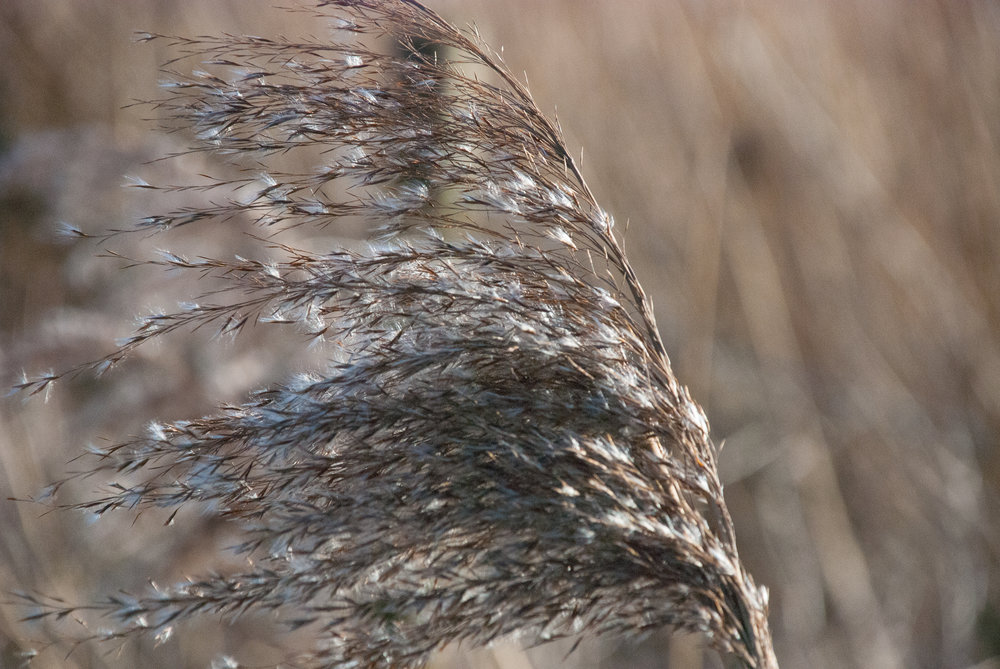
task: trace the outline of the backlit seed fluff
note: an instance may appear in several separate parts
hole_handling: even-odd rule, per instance
[[[191,133],[195,150],[220,154],[242,166],[248,178],[214,185],[233,197],[213,197],[198,208],[152,213],[137,223],[139,231],[184,229],[192,237],[204,226],[246,216],[268,228],[257,257],[195,258],[165,250],[146,263],[223,282],[229,289],[144,317],[111,355],[65,372],[24,380],[21,391],[38,393],[60,377],[112,366],[153,338],[203,325],[234,335],[250,323],[262,323],[330,349],[328,366],[306,372],[193,421],[156,420],[146,432],[90,455],[88,472],[121,478],[108,492],[74,506],[102,514],[120,508],[200,506],[239,528],[248,560],[244,572],[213,575],[129,597],[117,594],[98,604],[109,616],[108,638],[145,633],[165,640],[179,618],[272,610],[288,623],[313,629],[316,644],[293,657],[298,665],[320,667],[419,667],[447,643],[482,645],[514,634],[529,643],[583,633],[635,636],[667,626],[703,634],[711,645],[756,669],[776,669],[767,620],[767,592],[755,584],[740,562],[704,414],[674,377],[645,295],[614,232],[612,218],[598,206],[555,126],[538,110],[527,90],[476,36],[456,29],[418,2],[403,0],[318,1],[315,20],[335,27],[332,40],[237,37],[168,38],[176,51],[197,54],[205,70],[172,78],[155,107]],[[318,252],[282,246],[282,229],[335,225],[348,218],[371,223],[371,244]],[[311,171],[283,171],[281,161],[304,152],[321,162]],[[221,654],[216,666],[236,666],[234,658]]]

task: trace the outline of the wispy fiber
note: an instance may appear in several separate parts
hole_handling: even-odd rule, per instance
[[[314,628],[317,643],[295,659],[306,666],[417,667],[448,643],[486,644],[512,634],[533,642],[583,633],[633,636],[666,626],[697,632],[750,667],[776,668],[766,616],[767,597],[740,564],[705,416],[673,375],[647,300],[614,232],[613,219],[599,207],[564,144],[559,128],[541,114],[525,88],[475,35],[458,31],[424,6],[404,0],[320,2],[316,11],[338,28],[335,40],[295,41],[257,37],[168,38],[179,52],[202,58],[213,71],[174,76],[157,108],[198,138],[194,150],[228,155],[248,176],[204,187],[222,195],[203,207],[151,215],[138,223],[139,230],[189,229],[250,215],[268,232],[259,249],[277,260],[190,258],[166,251],[149,262],[227,284],[174,311],[151,314],[105,359],[23,382],[23,392],[38,392],[66,374],[105,370],[149,340],[176,330],[207,326],[235,335],[249,323],[287,324],[327,348],[331,364],[199,420],[151,424],[147,434],[99,451],[86,472],[121,476],[103,495],[72,506],[93,511],[199,506],[238,525],[246,536],[240,549],[252,559],[244,573],[211,576],[136,597],[116,596],[99,605],[117,624],[106,636],[166,635],[178,621],[198,615],[274,610],[291,625]],[[366,248],[314,253],[280,244],[281,229],[364,218],[377,230]],[[318,151],[323,168],[301,174],[281,167],[285,155]]]

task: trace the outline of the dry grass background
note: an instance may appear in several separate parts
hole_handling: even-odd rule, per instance
[[[474,22],[516,73],[524,70],[542,110],[557,110],[572,147],[585,147],[583,169],[601,204],[629,227],[626,248],[650,294],[678,376],[706,408],[716,440],[725,440],[721,466],[744,560],[759,581],[772,588],[772,626],[783,667],[1000,667],[1000,579],[997,495],[1000,490],[1000,63],[1000,7],[988,2],[795,3],[607,2],[596,0],[440,0],[429,4],[455,23]],[[183,145],[184,137],[156,135],[130,100],[155,96],[156,66],[169,55],[158,46],[131,44],[132,31],[290,33],[326,30],[256,2],[8,0],[0,5],[0,363],[5,377],[91,358],[128,330],[133,315],[183,294],[159,277],[120,271],[117,262],[93,259],[93,246],[57,244],[51,234],[60,219],[96,231],[150,209],[149,202],[120,188],[123,173],[171,181],[213,168],[191,158],[146,168],[141,163]],[[189,417],[286,373],[291,344],[259,334],[245,347],[208,346],[204,337],[177,338],[152,349],[101,382],[82,378],[56,388],[47,403],[9,401],[0,408],[0,496],[28,497],[61,474],[86,442],[137,432],[150,417]],[[153,517],[118,517],[91,524],[77,514],[43,514],[37,506],[2,502],[0,511],[0,588],[40,588],[80,602],[103,592],[197,572],[230,538],[196,515],[166,529]],[[252,661],[273,656],[264,620],[198,625],[164,643],[53,649],[38,657],[37,667],[204,667],[219,649]],[[718,657],[701,657],[696,641],[663,634],[635,646],[597,639],[564,660],[566,645],[523,652],[515,645],[441,656],[437,667],[722,667]],[[0,666],[18,666],[18,653],[46,630],[19,626],[17,608],[0,607]],[[239,252],[240,234],[223,229],[204,236],[193,250]]]

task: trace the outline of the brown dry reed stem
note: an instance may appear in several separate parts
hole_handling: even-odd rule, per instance
[[[143,262],[223,282],[223,286],[172,312],[148,314],[111,355],[63,372],[26,379],[18,389],[36,394],[64,376],[108,369],[144,343],[176,330],[207,326],[235,336],[250,322],[290,326],[328,351],[329,368],[303,374],[199,420],[153,423],[146,434],[95,452],[83,474],[105,473],[118,479],[95,498],[66,506],[98,512],[195,506],[235,524],[245,535],[246,572],[205,577],[138,596],[114,596],[93,606],[114,622],[103,636],[168,635],[177,622],[205,613],[231,618],[250,611],[276,611],[290,626],[315,629],[316,647],[297,654],[295,664],[330,667],[417,667],[449,643],[486,644],[513,634],[533,643],[578,634],[640,635],[667,625],[703,634],[713,647],[756,669],[776,669],[767,619],[767,591],[756,586],[740,561],[705,416],[673,375],[647,300],[615,234],[613,219],[599,207],[555,126],[538,110],[529,93],[476,34],[456,29],[421,4],[405,0],[323,1],[311,10],[336,27],[336,39],[300,41],[240,36],[168,38],[183,58],[196,56],[211,70],[172,75],[166,98],[151,104],[174,126],[194,131],[197,151],[225,156],[244,175],[200,185],[216,197],[211,204],[150,216],[138,222],[138,230],[189,229],[249,216],[269,232],[258,242],[264,259],[189,258],[168,251]],[[282,229],[330,225],[359,216],[376,229],[368,246],[316,254],[279,243]],[[323,167],[297,174],[278,165],[285,155],[318,150]],[[45,605],[37,617],[65,615],[77,609]],[[412,48],[380,50],[387,38]]]

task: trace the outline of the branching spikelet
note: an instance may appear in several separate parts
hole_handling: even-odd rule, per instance
[[[613,232],[613,219],[598,206],[554,127],[493,52],[416,2],[401,0],[320,1],[317,13],[337,17],[342,43],[242,37],[171,39],[177,49],[202,57],[217,72],[175,77],[158,107],[197,136],[196,150],[226,154],[253,172],[245,179],[211,185],[234,193],[227,201],[147,217],[140,229],[199,225],[245,215],[277,230],[361,216],[379,227],[368,248],[318,254],[274,244],[279,260],[188,258],[166,251],[151,263],[225,281],[229,288],[173,312],[149,315],[108,357],[65,373],[104,369],[155,336],[207,324],[232,334],[251,321],[294,325],[339,351],[328,369],[255,394],[244,404],[199,420],[153,424],[147,434],[102,451],[89,471],[130,476],[104,496],[75,505],[93,511],[202,504],[245,530],[244,551],[255,560],[245,573],[215,576],[131,599],[111,598],[105,605],[120,626],[111,636],[168,633],[172,622],[196,614],[276,610],[294,625],[314,625],[320,642],[301,661],[319,666],[418,666],[449,642],[484,644],[513,633],[539,641],[578,633],[635,635],[667,625],[704,634],[717,649],[735,654],[747,667],[776,668],[766,619],[767,591],[754,585],[738,557],[705,416],[674,378],[643,291]],[[308,174],[281,170],[276,157],[320,148],[324,167]],[[379,52],[368,37],[391,36],[409,55]],[[63,373],[22,383],[24,391],[37,393]]]

